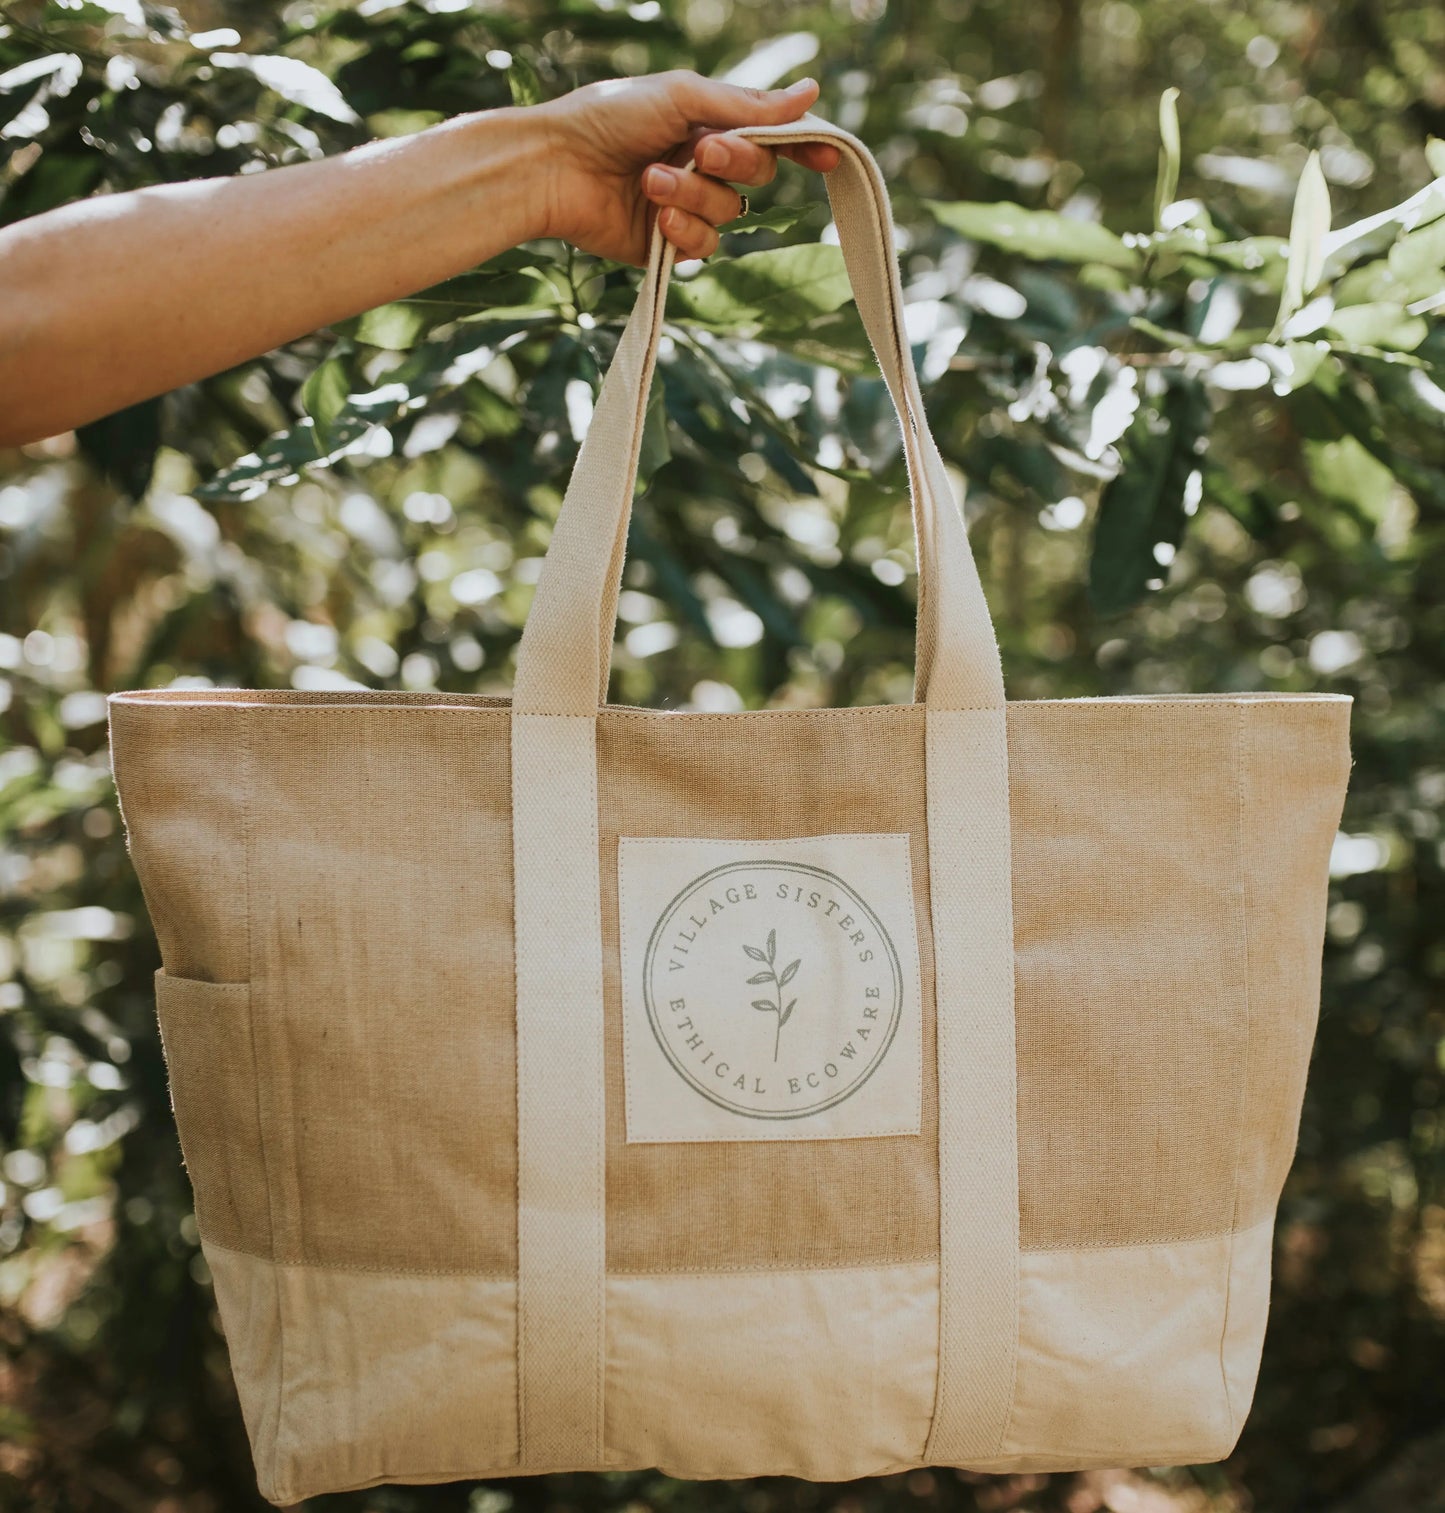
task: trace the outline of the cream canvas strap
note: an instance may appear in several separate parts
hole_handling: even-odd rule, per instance
[[[605,1180],[602,971],[595,717],[605,698],[618,595],[643,427],[675,252],[654,230],[645,278],[601,390],[557,523],[518,652],[511,713],[518,1047],[518,1372],[520,1464],[534,1470],[603,1465]],[[1007,1428],[1017,1341],[1018,1213],[1008,769],[1004,692],[996,639],[953,489],[928,425],[903,319],[903,300],[886,186],[868,149],[851,134],[810,115],[783,126],[746,128],[744,135],[773,144],[826,141],[840,149],[839,165],[825,177],[839,241],[858,307],[902,426],[920,565],[915,696],[926,706],[928,844],[936,979],[940,1195],[940,1322],[935,1410],[924,1459],[960,1465],[996,1454]]]

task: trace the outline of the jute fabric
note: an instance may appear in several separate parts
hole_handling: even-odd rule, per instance
[[[465,696],[167,689],[114,696],[111,744],[131,849],[176,999],[161,1003],[179,1026],[172,1077],[183,1132],[195,1121],[191,1169],[202,1231],[240,1251],[310,1264],[427,1274],[515,1275],[515,1086],[510,877],[510,729],[505,707]],[[936,1257],[938,1216],[932,929],[922,788],[925,716],[920,706],[729,715],[607,709],[599,718],[607,1139],[607,1271],[613,1275],[885,1263]],[[1347,702],[1325,696],[1021,702],[1008,705],[1016,974],[1021,1247],[1026,1251],[1133,1245],[1224,1234],[1270,1215],[1291,1157],[1318,996],[1325,871],[1347,769]],[[911,834],[925,1009],[923,1130],[921,1136],[794,1146],[786,1164],[749,1145],[626,1146],[622,1132],[615,853],[618,835],[809,835],[831,824]],[[295,1166],[289,1248],[272,1245],[262,1139]],[[257,1083],[272,1117],[257,1125]]]

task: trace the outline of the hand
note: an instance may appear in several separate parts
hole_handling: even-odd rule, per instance
[[[818,98],[818,84],[809,78],[785,89],[761,91],[707,79],[690,71],[678,70],[639,78],[592,83],[531,110],[545,125],[548,141],[544,234],[562,237],[587,252],[636,266],[646,262],[654,206],[664,235],[687,258],[707,258],[719,244],[717,227],[739,215],[741,199],[727,181],[757,187],[773,179],[779,154],[823,173],[837,166],[838,149],[826,144],[796,144],[773,149],[748,141],[729,128],[794,121]],[[695,156],[698,170],[688,174],[680,167]]]

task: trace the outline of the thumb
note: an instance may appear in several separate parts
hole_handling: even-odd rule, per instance
[[[784,89],[763,90],[705,78],[694,73],[682,72],[677,76],[674,91],[675,102],[692,123],[725,129],[750,125],[785,123],[796,119],[806,112],[819,96],[819,85],[811,78],[802,79]]]

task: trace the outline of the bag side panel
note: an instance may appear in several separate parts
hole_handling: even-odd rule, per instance
[[[277,1159],[286,1204],[279,1224],[277,1260],[414,1274],[452,1272],[501,1278],[516,1275],[516,1100],[508,716],[503,709],[321,707],[248,709],[257,801],[250,823],[256,1004],[264,1027]]]
[[[1237,1228],[1244,1229],[1273,1214],[1295,1151],[1306,1076],[1318,1019],[1331,846],[1339,825],[1349,769],[1349,705],[1338,701],[1247,706],[1242,731],[1240,829],[1251,1021],[1251,1052],[1240,1137]]]
[[[1011,704],[1009,716],[1017,997],[1021,1240],[1024,1251],[1152,1244],[1226,1233],[1232,1228],[1233,1170],[1247,1049],[1247,1015],[1235,965],[1244,949],[1238,900],[1236,742],[1238,704],[1069,703]]]

